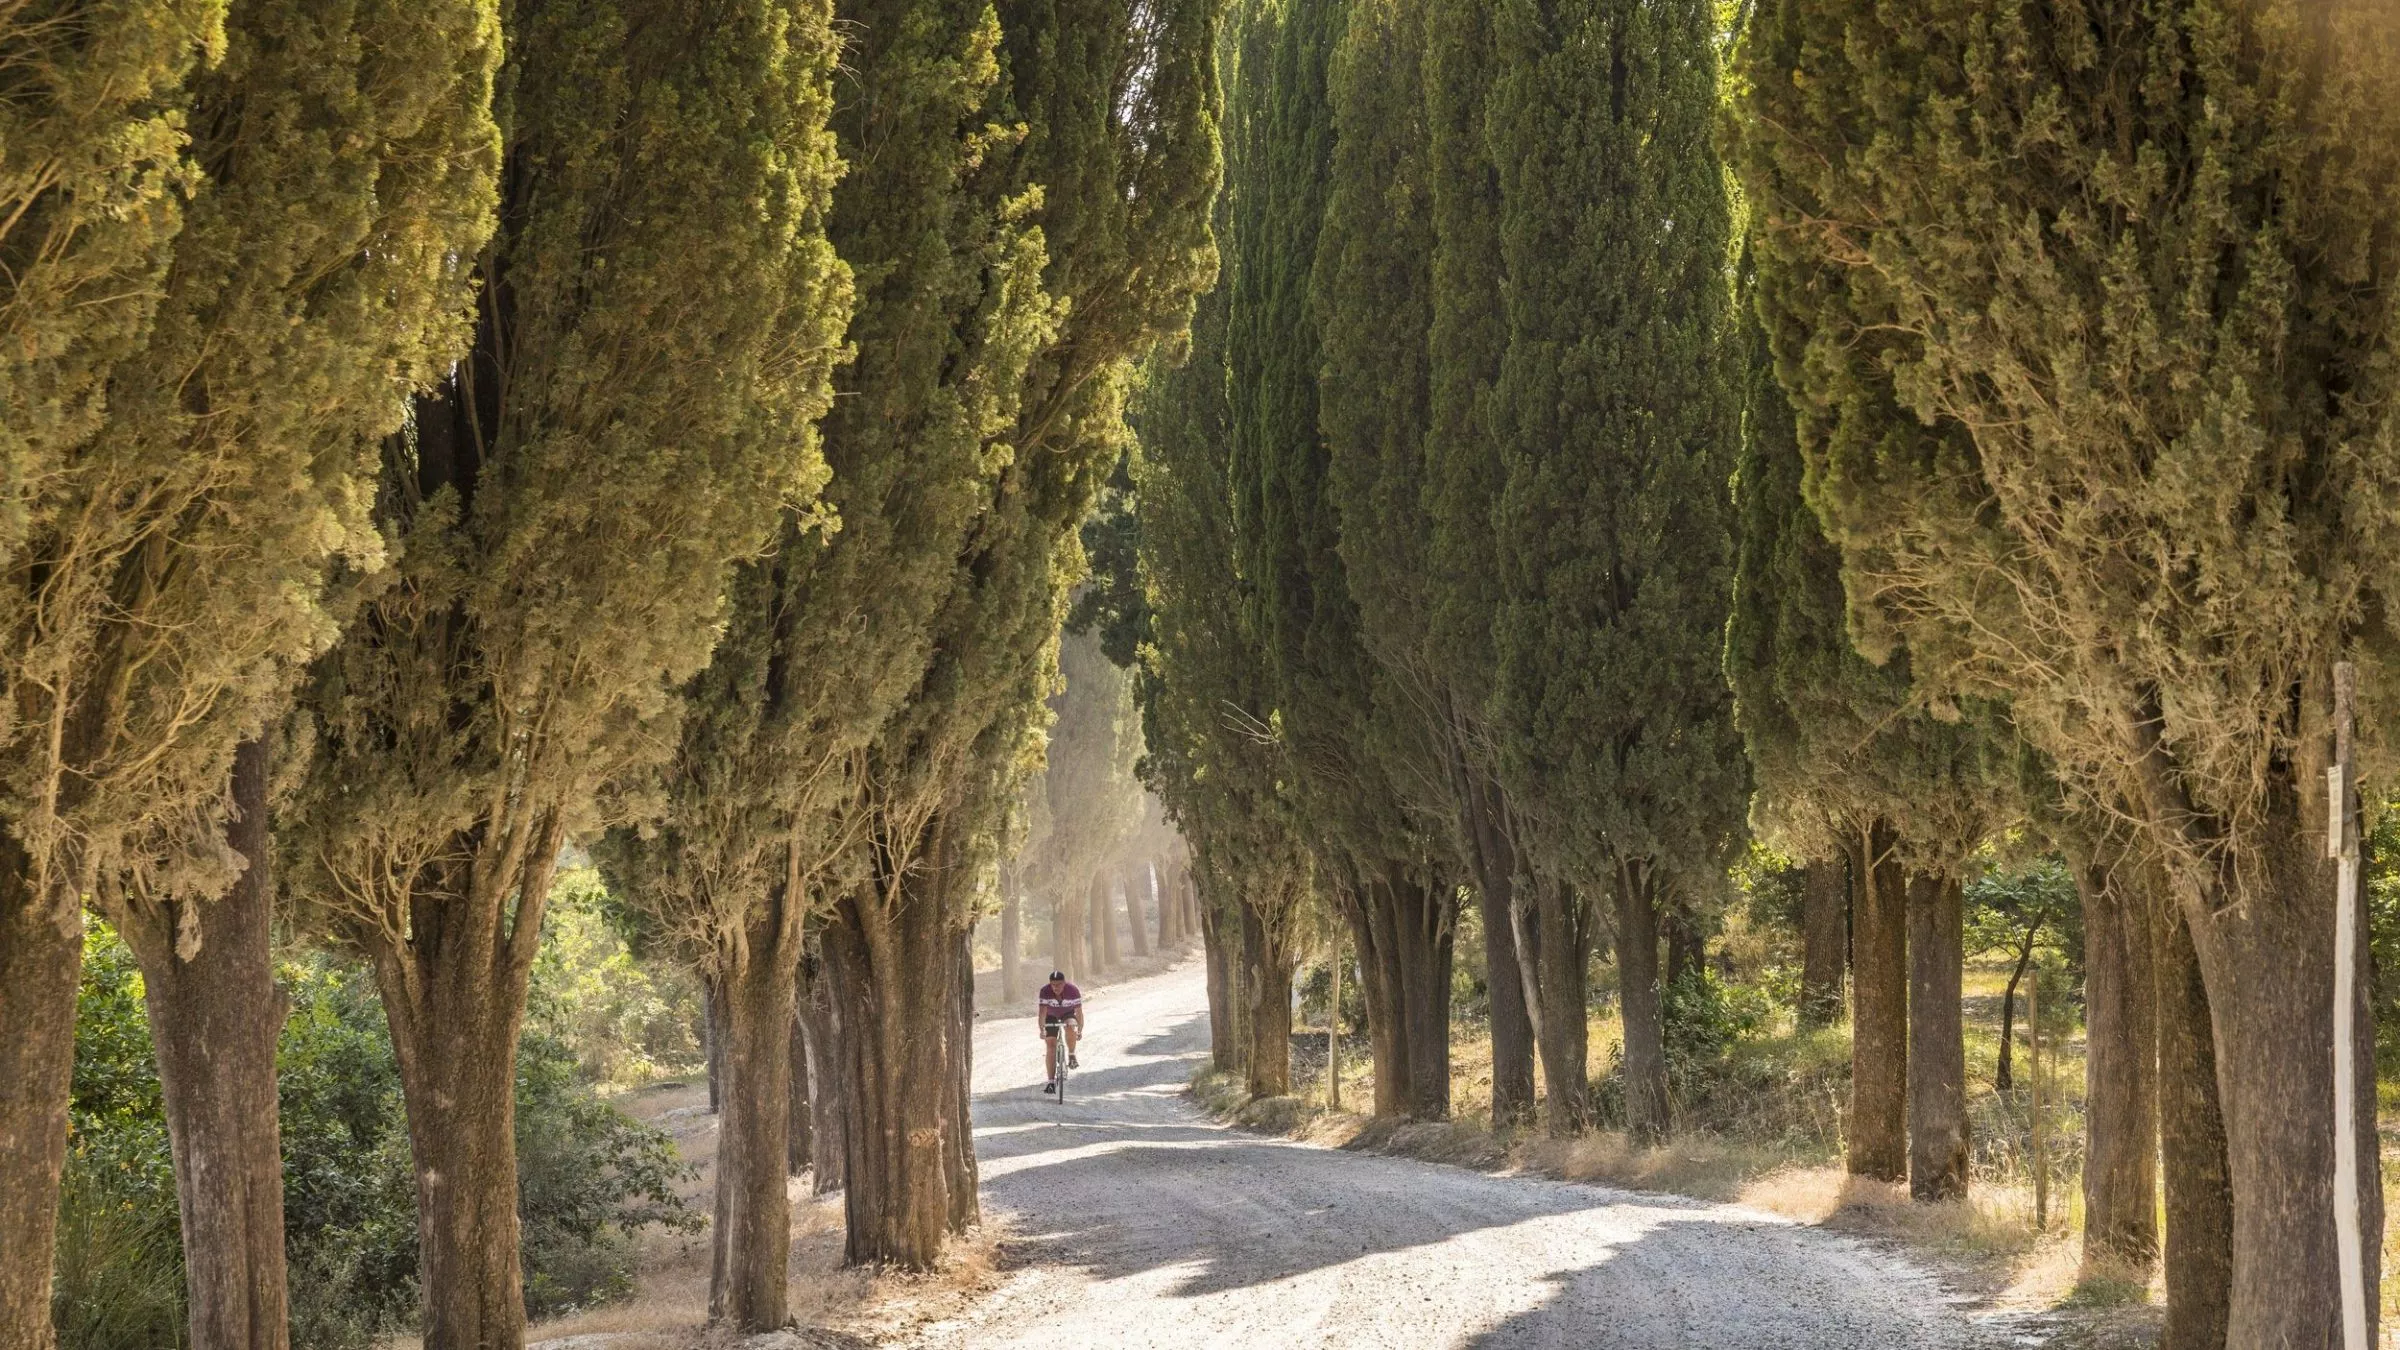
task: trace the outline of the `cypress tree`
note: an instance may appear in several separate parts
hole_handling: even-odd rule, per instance
[[[420,1278],[428,1347],[515,1346],[523,1337],[512,1119],[514,1051],[548,891],[561,845],[622,818],[676,736],[677,688],[708,663],[734,562],[760,554],[786,500],[810,498],[824,482],[814,437],[844,319],[843,272],[824,241],[824,208],[837,163],[825,130],[833,41],[823,0],[757,0],[698,11],[662,0],[565,0],[512,7],[500,96],[503,163],[498,233],[476,264],[480,298],[473,354],[418,404],[408,435],[387,441],[376,507],[403,550],[396,576],[319,666],[307,695],[316,748],[294,812],[294,889],[373,965],[399,1063],[418,1175]]]
[[[1550,1130],[1568,1134],[1586,1125],[1584,963],[1596,924],[1592,899],[1613,892],[1625,1018],[1628,1116],[1637,1138],[1665,1130],[1665,1068],[1657,983],[1658,904],[1721,873],[1739,839],[1747,779],[1719,665],[1731,576],[1729,480],[1738,430],[1736,369],[1724,358],[1730,309],[1727,193],[1709,134],[1717,99],[1714,9],[1696,0],[1642,8],[1511,0],[1497,15],[1489,133],[1501,191],[1499,230],[1506,340],[1489,406],[1506,478],[1493,517],[1499,550],[1497,715],[1503,777],[1519,815],[1541,906],[1540,994]]]
[[[2232,1188],[2231,1345],[2330,1344],[2339,1336],[2331,1010],[2335,980],[2323,790],[2334,662],[2361,662],[2369,743],[2390,716],[2381,689],[2383,579],[2392,575],[2392,404],[2400,40],[2388,5],[2194,2],[2143,9],[2097,27],[2081,14],[1944,5],[1898,17],[1839,3],[1765,5],[1748,44],[1745,169],[1768,224],[1770,329],[1799,413],[1811,487],[1875,637],[1906,641],[1921,682],[2002,697],[2080,801],[2137,804],[2143,841],[2163,856],[2207,991]],[[2371,1094],[2362,1094],[2356,1131],[2368,1291],[2375,1287],[2381,1224]],[[2338,1047],[2371,1082],[2372,1038],[2362,1015],[2355,1043]]]
[[[336,560],[371,568],[382,550],[364,507],[376,440],[400,422],[410,384],[429,380],[462,338],[469,288],[458,261],[487,235],[495,165],[489,102],[498,39],[490,6],[477,0],[325,12],[274,0],[241,0],[226,17],[203,6],[33,6],[0,19],[12,67],[42,92],[10,101],[13,222],[5,239],[8,429],[0,432],[0,647],[0,1013],[14,1029],[0,1063],[0,1222],[13,1236],[0,1260],[0,1342],[48,1343],[50,1259],[83,901],[102,904],[143,964],[176,1166],[195,1346],[279,1345],[286,1334],[274,1054],[281,1017],[268,954],[263,725],[278,716],[298,664],[323,647],[336,619],[325,581]],[[205,41],[212,61],[188,73],[191,44]]]
[[[1490,425],[1490,393],[1507,340],[1500,289],[1499,182],[1485,128],[1493,73],[1494,8],[1480,0],[1425,0],[1428,205],[1433,226],[1424,507],[1429,535],[1426,663],[1438,682],[1451,731],[1462,849],[1476,883],[1484,931],[1494,1056],[1494,1119],[1508,1124],[1530,1121],[1534,1106],[1534,931],[1514,811],[1498,776],[1498,739],[1491,718],[1498,669],[1491,632],[1499,603],[1498,552],[1491,522],[1504,472]]]
[[[915,20],[912,32],[866,22],[871,48],[881,30],[894,78],[920,78],[906,47],[920,32],[974,34],[981,103],[1017,142],[1012,149],[983,136],[958,143],[955,180],[999,228],[986,256],[1006,263],[963,273],[1003,288],[959,317],[983,370],[958,386],[968,396],[994,399],[969,420],[968,473],[936,492],[951,524],[914,534],[900,585],[920,616],[912,648],[887,668],[897,698],[853,758],[843,800],[826,819],[858,843],[831,885],[824,944],[833,995],[854,1035],[840,1048],[853,1111],[847,1193],[851,1259],[925,1267],[977,1212],[966,1079],[968,943],[981,883],[1030,764],[1071,584],[1082,570],[1076,532],[1125,447],[1121,412],[1129,362],[1180,330],[1215,264],[1207,214],[1217,175],[1214,0],[1157,5],[1094,0],[1075,5],[1005,5],[967,26],[958,16]],[[882,473],[921,477],[924,453],[893,420],[924,381],[957,373],[946,346],[922,345],[874,374],[841,435],[896,450]],[[881,148],[838,219],[876,258],[917,249],[922,231],[873,196],[920,192],[921,166]],[[918,295],[894,285],[887,322],[930,336]],[[814,576],[810,595],[846,605],[860,592]],[[866,100],[861,116],[905,116],[905,101]]]
[[[1828,871],[1848,857],[1860,875],[1853,1039],[1853,1108],[1846,1133],[1851,1171],[1894,1181],[1907,1174],[1922,1198],[1951,1198],[1967,1183],[1963,1046],[1946,1019],[1959,1001],[1953,897],[1968,855],[2006,818],[2012,806],[2013,736],[1997,709],[1977,706],[1937,720],[1912,686],[1905,651],[1871,663],[1852,647],[1839,556],[1803,496],[1803,465],[1791,406],[1774,374],[1772,354],[1756,311],[1755,256],[1743,250],[1744,434],[1736,477],[1737,559],[1724,662],[1756,781],[1751,823],[1770,840],[1816,860],[1811,872]],[[1839,919],[1811,911],[1811,949],[1840,934]],[[1811,903],[1822,904],[1833,888],[1811,875]],[[1926,943],[1901,930],[1916,920],[1926,924]],[[1923,997],[1902,985],[1921,979]]]

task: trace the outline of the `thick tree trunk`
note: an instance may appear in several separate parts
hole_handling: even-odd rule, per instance
[[[2151,960],[2149,902],[2138,892],[2132,869],[2113,858],[2077,859],[2076,871],[2085,914],[2087,1059],[2084,1254],[2087,1263],[2106,1257],[2146,1269],[2158,1251],[2156,992]]]
[[[813,1191],[820,1196],[841,1189],[846,1175],[848,1112],[844,1078],[838,1070],[842,1063],[838,1009],[830,993],[830,978],[821,960],[813,955],[803,958],[807,971],[806,992],[799,1011],[810,1085]]]
[[[1372,1110],[1377,1117],[1396,1117],[1406,1114],[1411,1089],[1408,1023],[1402,1004],[1402,977],[1388,894],[1376,883],[1362,883],[1351,886],[1351,898],[1344,908],[1359,961],[1361,1002],[1365,1005],[1371,1051],[1374,1090]]]
[[[225,897],[209,903],[166,902],[120,915],[120,930],[140,962],[177,1182],[191,1350],[280,1350],[289,1344],[276,1050],[289,1005],[275,983],[272,945],[273,895],[267,827],[269,759],[263,744],[250,740],[237,749],[231,785],[235,814],[226,841],[248,866]]]
[[[1230,933],[1217,906],[1203,908],[1200,918],[1210,1022],[1212,1062],[1217,1071],[1228,1074],[1241,1069],[1243,1048],[1237,1029],[1238,983],[1234,975],[1237,959],[1238,933]]]
[[[936,897],[912,892],[920,877],[883,877],[841,898],[823,932],[823,953],[840,1025],[838,1066],[848,1110],[845,1150],[846,1259],[853,1265],[890,1264],[913,1270],[931,1270],[941,1258],[950,1228],[948,1122],[952,1112],[952,980],[953,924]]]
[[[1148,935],[1148,922],[1144,911],[1142,887],[1137,884],[1137,877],[1143,869],[1136,867],[1122,870],[1120,874],[1132,956],[1138,959],[1147,957],[1151,951]]]
[[[1905,886],[1890,827],[1878,821],[1862,837],[1864,884],[1853,918],[1852,981],[1853,1025],[1852,1087],[1847,1166],[1851,1174],[1899,1182],[1908,1176],[1907,1104],[1908,1100],[1907,992],[1908,974]]]
[[[1546,1088],[1544,1126],[1553,1137],[1573,1137],[1590,1128],[1591,1120],[1587,1066],[1586,969],[1591,943],[1591,926],[1587,902],[1571,884],[1547,878],[1535,881],[1535,901],[1541,938],[1538,952],[1539,1044]]]
[[[1242,906],[1245,1017],[1248,1035],[1247,1090],[1253,1098],[1283,1097],[1291,1093],[1290,1057],[1292,953],[1281,923],[1267,921],[1250,903]]]
[[[1392,896],[1402,980],[1401,1000],[1410,1075],[1407,1102],[1408,1114],[1420,1120],[1447,1119],[1451,1111],[1449,1031],[1455,936],[1455,888],[1437,884],[1430,887],[1400,873],[1387,886]]]
[[[1022,941],[1022,895],[1012,886],[1005,894],[1000,917],[1000,959],[1003,1003],[1013,1004],[1022,994],[1019,966]]]
[[[2381,1191],[2374,1119],[2372,1018],[2360,1017],[2352,1044],[2337,1048],[2333,1038],[2335,864],[2326,858],[2322,754],[2275,768],[2269,780],[2264,818],[2254,829],[2257,848],[2242,858],[2217,851],[2216,871],[2188,876],[2179,894],[2206,983],[2233,1201],[2232,1278],[2226,1341],[2232,1346],[2329,1347],[2342,1337],[2334,1204],[2333,1058],[2346,1052],[2360,1084],[2356,1164],[2370,1327],[2380,1265]],[[2153,745],[2143,784],[2153,826],[2214,839],[2223,832],[2193,809],[2165,747]],[[2361,992],[2366,988],[2366,943],[2360,942],[2354,972]]]
[[[2233,1202],[2219,1099],[2208,996],[2183,912],[2173,900],[2163,897],[2151,909],[2157,1016],[2159,1121],[2164,1183],[2164,1272],[2168,1305],[2159,1343],[2160,1350],[2226,1350],[2233,1261]]]
[[[944,1122],[949,1191],[949,1225],[953,1235],[965,1233],[980,1222],[979,1170],[974,1150],[971,1112],[974,998],[972,934],[962,929],[958,935],[952,983],[954,997],[950,1010],[950,1030],[947,1043],[952,1057],[947,1070],[951,1090]]]
[[[1823,1027],[1839,1021],[1842,1014],[1847,941],[1848,882],[1841,859],[1811,861],[1805,869],[1803,897],[1803,959],[1799,1019],[1804,1028]]]
[[[1963,1033],[1963,910],[1961,885],[1954,877],[1918,874],[1907,882],[1907,942],[1910,965],[1908,1075],[1909,1174],[1912,1197],[1922,1201],[1952,1201],[1966,1195],[1969,1148]]]
[[[1637,1144],[1655,1144],[1669,1133],[1668,1099],[1659,966],[1659,906],[1654,874],[1644,860],[1619,860],[1616,879],[1616,942],[1624,1039],[1623,1074],[1628,1130]]]
[[[1485,979],[1489,1002],[1493,1079],[1491,1109],[1495,1128],[1511,1128],[1531,1123],[1535,1114],[1534,1037],[1511,914],[1516,864],[1514,849],[1502,825],[1494,790],[1478,790],[1470,779],[1461,794],[1467,805],[1466,835],[1471,842],[1485,952]]]
[[[0,1340],[0,1345],[45,1350],[54,1345],[51,1282],[60,1183],[65,1160],[83,930],[79,910],[66,887],[37,898],[29,858],[4,828],[0,828],[0,1029],[0,1186]]]
[[[710,1322],[750,1334],[780,1329],[789,1318],[787,1274],[790,1248],[789,1129],[793,1105],[791,1028],[794,1022],[802,933],[801,906],[789,880],[752,909],[743,933],[720,938],[709,987],[721,1060],[721,1116],[715,1175]]]

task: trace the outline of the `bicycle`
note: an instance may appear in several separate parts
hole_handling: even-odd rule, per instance
[[[1052,1020],[1045,1023],[1044,1036],[1051,1044],[1049,1054],[1055,1066],[1054,1075],[1051,1082],[1055,1089],[1055,1096],[1062,1104],[1067,1093],[1067,1082],[1072,1066],[1072,1056],[1063,1041],[1063,1028],[1068,1024],[1062,1020]]]

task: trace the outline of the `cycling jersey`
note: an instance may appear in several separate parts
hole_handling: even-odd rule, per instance
[[[1037,997],[1040,1014],[1044,1021],[1071,1021],[1080,1010],[1083,999],[1080,989],[1070,981],[1056,984],[1044,984]]]

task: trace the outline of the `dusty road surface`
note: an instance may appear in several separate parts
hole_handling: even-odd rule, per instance
[[[1571,1347],[1613,1350],[1815,1350],[1980,1350],[2019,1342],[1958,1312],[1931,1278],[1847,1239],[1742,1210],[1346,1152],[1259,1137],[1208,1123],[1180,1094],[1208,1044],[1202,975],[1197,963],[1094,995],[1082,1067],[1063,1106],[1042,1095],[1040,1047],[1028,1016],[988,1022],[977,1030],[975,1118],[988,1210],[1009,1220],[1023,1265],[965,1321],[924,1329],[921,1345],[985,1347]]]

